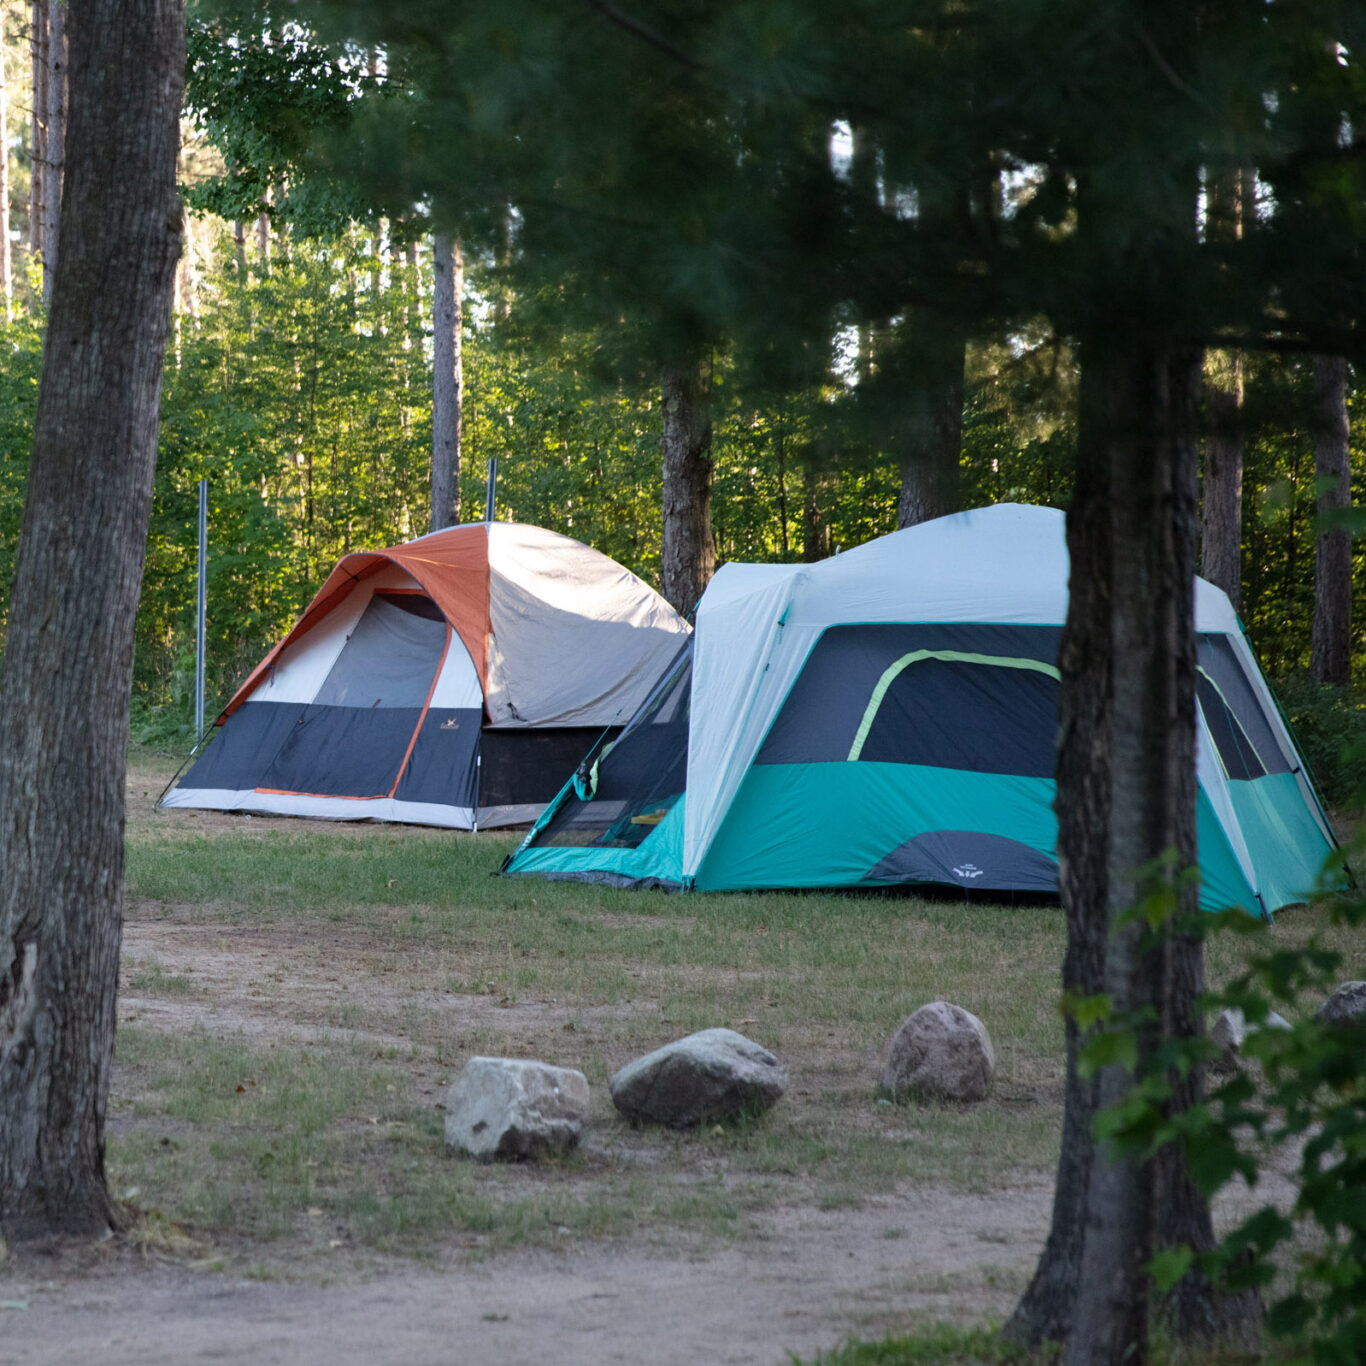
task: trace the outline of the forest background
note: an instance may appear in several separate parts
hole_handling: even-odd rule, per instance
[[[432,240],[416,225],[307,201],[282,181],[266,188],[276,205],[248,221],[218,216],[235,132],[223,124],[225,67],[195,63],[196,7],[191,5],[191,72],[181,165],[188,216],[165,379],[155,501],[137,631],[135,722],[145,733],[187,737],[192,713],[197,481],[209,480],[208,711],[212,717],[267,647],[289,627],[340,554],[406,540],[429,530],[433,365]],[[547,526],[594,545],[658,586],[660,574],[662,410],[657,370],[630,363],[631,339],[581,310],[551,282],[514,288],[506,256],[474,250],[464,259],[460,507],[463,521],[483,516],[487,460],[498,459],[496,517]],[[800,384],[778,383],[743,343],[710,345],[703,362],[711,410],[712,522],[717,561],[815,561],[896,528],[906,455],[905,412],[868,399],[883,340],[872,325],[832,318],[826,348]],[[1272,674],[1331,801],[1344,801],[1366,772],[1347,740],[1366,715],[1363,689],[1317,685],[1308,678],[1315,585],[1317,413],[1310,356],[1243,355],[1242,615],[1263,665]],[[1069,345],[1041,323],[967,341],[956,503],[964,508],[1006,500],[1067,506],[1075,448],[1077,367]],[[33,209],[34,148],[47,123],[42,98],[34,118],[33,6],[0,3],[7,125],[3,131],[9,248],[0,368],[0,647],[2,643],[32,440],[43,332],[40,224]],[[1348,375],[1352,505],[1361,503],[1366,414]],[[853,133],[836,126],[830,152],[858,173]],[[1354,593],[1354,676],[1366,670],[1360,591]],[[1001,213],[1033,186],[1001,183]],[[323,85],[336,95],[339,67],[325,64]],[[302,38],[276,34],[276,46],[306,51]],[[1354,548],[1353,581],[1360,588],[1364,555]]]

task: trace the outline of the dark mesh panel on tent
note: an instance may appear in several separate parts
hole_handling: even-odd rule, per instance
[[[686,780],[691,674],[691,642],[686,644],[642,706],[613,744],[598,756],[590,753],[575,776],[575,788],[532,842],[534,846],[589,846],[634,848],[642,842],[683,794]]]
[[[414,611],[417,595],[377,596],[369,603],[321,687],[257,786],[273,790],[324,796],[388,796],[421,718],[448,643],[449,629],[442,620],[433,620]],[[414,600],[396,606],[395,596]]]
[[[1197,694],[1202,713],[1229,779],[1254,779],[1268,774],[1291,771],[1292,765],[1284,754],[1260,702],[1227,636],[1206,634],[1197,637]]]
[[[417,595],[374,595],[313,701],[315,705],[366,708],[421,708],[425,705],[446,647],[448,629],[438,610],[435,619],[416,610]],[[395,603],[411,596],[413,601],[400,606]]]
[[[601,738],[605,743],[620,733],[621,727],[611,728],[605,736],[602,726],[554,729],[532,728],[486,729],[481,738],[478,784],[478,805],[482,807],[548,803],[560,789],[566,774],[573,771]]]
[[[920,765],[1051,778],[1055,770],[1057,679],[1052,675],[1061,634],[1059,626],[957,625],[866,625],[830,627],[818,641],[755,759],[760,765],[858,761]]]

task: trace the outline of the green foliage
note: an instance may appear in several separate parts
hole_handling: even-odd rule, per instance
[[[1009,1343],[993,1330],[963,1329],[947,1324],[937,1324],[904,1336],[891,1337],[878,1342],[854,1342],[811,1359],[811,1366],[1044,1366],[1057,1358],[1056,1349],[1029,1350]]]
[[[1304,673],[1278,679],[1276,685],[1279,700],[1292,726],[1309,768],[1330,807],[1359,810],[1366,801],[1366,685],[1358,684],[1344,689],[1319,683]]]
[[[37,321],[23,316],[0,331],[0,652],[2,656],[10,591],[13,579],[37,405],[37,395],[42,355],[42,332]]]
[[[1300,1361],[1320,1366],[1349,1366],[1366,1354],[1366,1019],[1330,1024],[1300,1010],[1316,1002],[1336,984],[1345,959],[1316,933],[1301,945],[1277,944],[1266,923],[1232,912],[1172,923],[1171,929],[1203,940],[1217,933],[1237,933],[1252,940],[1242,971],[1202,1003],[1210,1013],[1228,1007],[1241,1011],[1248,1027],[1239,1070],[1182,1113],[1168,1113],[1174,1079],[1210,1061],[1218,1050],[1208,1038],[1162,1038],[1123,1102],[1097,1117],[1096,1135],[1120,1151],[1151,1156],[1170,1142],[1180,1144],[1193,1179],[1207,1197],[1237,1178],[1253,1186],[1265,1167],[1294,1163],[1298,1195],[1287,1214],[1266,1205],[1242,1222],[1215,1253],[1196,1257],[1188,1247],[1164,1249],[1150,1266],[1160,1289],[1168,1289],[1193,1265],[1231,1291],[1254,1288],[1273,1294],[1265,1324]],[[1333,892],[1323,894],[1328,928],[1358,932],[1366,922],[1366,896]],[[1113,1022],[1105,1037],[1124,1036],[1137,1043],[1143,1021]],[[1294,1021],[1289,1029],[1265,1027],[1272,1010]],[[1277,1285],[1278,1262],[1293,1271],[1288,1289]],[[1325,870],[1324,886],[1335,883],[1341,857]]]

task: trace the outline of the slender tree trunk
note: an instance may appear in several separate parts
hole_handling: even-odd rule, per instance
[[[1350,530],[1340,526],[1318,533],[1316,546],[1314,615],[1312,629],[1311,674],[1318,681],[1343,687],[1351,681],[1352,551]],[[1313,360],[1315,424],[1314,442],[1317,483],[1317,512],[1320,520],[1345,512],[1351,505],[1349,453],[1348,388],[1347,361],[1341,356],[1317,356]]]
[[[43,292],[45,305],[50,308],[58,257],[60,208],[63,191],[67,121],[67,58],[65,28],[66,0],[48,0],[47,61],[46,97],[47,115],[45,194],[45,213],[43,227]]]
[[[460,473],[462,449],[463,369],[462,365],[463,257],[459,243],[448,236],[437,235],[433,239],[433,439],[431,489],[431,527],[432,531],[460,523]]]
[[[9,137],[9,109],[7,36],[3,24],[3,11],[0,11],[0,286],[3,290],[6,322],[13,321],[13,295],[12,258],[10,236],[10,197],[11,191]]]
[[[1206,418],[1205,461],[1201,492],[1202,510],[1201,574],[1226,593],[1236,610],[1241,604],[1241,541],[1244,451],[1243,412],[1243,357],[1234,351],[1209,351],[1204,369],[1204,397]],[[1243,235],[1245,176],[1236,170],[1212,177],[1207,190],[1206,237],[1215,244],[1238,241]]]
[[[30,43],[32,72],[31,167],[29,229],[28,249],[31,258],[41,258],[43,247],[43,227],[46,211],[47,159],[47,83],[48,69],[47,46],[47,0],[32,0],[30,15]]]
[[[1241,546],[1244,446],[1242,425],[1243,393],[1243,360],[1240,354],[1224,351],[1208,353],[1204,379],[1204,399],[1206,416],[1205,463],[1202,484],[1202,525],[1201,574],[1225,592],[1236,610],[1241,605]]]
[[[911,347],[909,361],[910,374],[908,443],[901,467],[901,483],[897,521],[898,529],[912,526],[961,510],[960,470],[964,389],[965,337],[943,321],[923,318],[917,320],[925,332]]]
[[[665,366],[662,371],[663,533],[661,551],[661,594],[682,614],[692,613],[715,569],[715,552],[710,513],[712,462],[710,456],[712,433],[708,391],[700,359]]]
[[[825,482],[818,467],[818,456],[814,450],[808,449],[802,456],[802,562],[813,563],[828,557],[831,553],[829,528],[824,509]]]
[[[57,1234],[100,1235],[116,1217],[105,1185],[105,1128],[122,912],[124,783],[134,623],[151,501],[162,363],[169,327],[171,286],[180,243],[175,170],[184,64],[183,10],[179,0],[71,0],[71,148],[61,217],[60,264],[54,286],[0,695],[0,1086],[0,1228],[9,1239]]]

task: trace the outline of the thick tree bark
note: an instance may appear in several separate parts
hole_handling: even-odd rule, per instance
[[[1058,787],[1060,882],[1070,930],[1063,987],[1077,995],[1109,994],[1120,1011],[1152,1009],[1169,1032],[1192,1034],[1200,1025],[1194,1006],[1201,978],[1199,943],[1172,932],[1156,945],[1143,943],[1138,928],[1116,930],[1116,917],[1154,887],[1195,862],[1194,653],[1192,582],[1196,544],[1194,416],[1200,376],[1197,354],[1109,353],[1094,345],[1084,350],[1077,482],[1067,522],[1072,586],[1060,660],[1062,674]],[[1097,1108],[1118,1101],[1130,1082],[1127,1070],[1109,1067],[1088,1083],[1077,1074],[1078,1030],[1069,1023],[1066,1105],[1052,1228],[1035,1276],[1006,1330],[1019,1341],[1066,1340],[1068,1363],[1141,1362],[1146,1349],[1149,1304],[1146,1266],[1156,1242],[1187,1240],[1202,1249],[1213,1245],[1207,1209],[1174,1153],[1148,1165],[1097,1151],[1089,1131]],[[1170,1303],[1174,1327],[1183,1335],[1224,1326],[1205,1285],[1191,1278]],[[1183,914],[1195,908],[1192,888],[1173,890]],[[1175,862],[1159,871],[1154,861],[1171,852]],[[1198,1081],[1176,1103],[1190,1103]]]
[[[1312,628],[1311,675],[1320,682],[1341,686],[1351,682],[1352,550],[1350,530],[1340,526],[1317,534],[1315,573],[1315,602]],[[1314,436],[1318,518],[1323,519],[1344,512],[1351,504],[1347,399],[1348,379],[1346,359],[1339,356],[1315,356],[1313,362],[1315,423]]]
[[[1204,382],[1204,397],[1206,417],[1205,460],[1202,487],[1202,522],[1201,575],[1225,591],[1236,610],[1241,605],[1241,544],[1244,452],[1245,441],[1242,426],[1243,392],[1243,360],[1237,353],[1219,351],[1208,354]]]
[[[67,47],[65,30],[66,0],[48,0],[46,99],[47,116],[46,126],[45,210],[42,239],[44,304],[50,309],[59,251],[60,207],[63,193],[67,128]]]
[[[1195,354],[1111,353],[1094,346],[1084,351],[1077,485],[1067,519],[1072,592],[1061,651],[1062,691],[1058,784],[1059,846],[1062,892],[1070,914],[1107,927],[1103,987],[1118,1012],[1164,1011],[1167,993],[1165,954],[1145,940],[1145,926],[1120,924],[1121,913],[1196,860],[1193,582],[1196,545],[1196,484],[1193,440],[1199,362]],[[1156,1223],[1154,1164],[1100,1149],[1094,1153],[1087,1194],[1081,1279],[1065,1359],[1067,1365],[1141,1363],[1146,1351],[1149,1306],[1147,1264],[1153,1252]],[[1132,1082],[1128,1068],[1110,1064],[1098,1073],[1096,1099],[1101,1108],[1119,1103]],[[1145,1064],[1157,1034],[1153,1025],[1139,1029],[1139,1068]],[[1194,911],[1193,888],[1175,889],[1182,912]],[[1153,862],[1170,853],[1177,863],[1160,873]]]
[[[462,448],[463,368],[462,364],[463,258],[459,243],[448,236],[436,235],[433,240],[433,440],[431,486],[431,527],[432,531],[460,523],[460,475]]]
[[[664,366],[662,373],[663,532],[661,550],[661,594],[682,614],[692,613],[715,569],[715,551],[710,514],[712,462],[710,456],[712,433],[708,393],[700,360]]]
[[[104,1141],[122,910],[124,782],[134,623],[151,501],[160,386],[181,220],[174,181],[185,54],[181,0],[70,0],[70,136],[58,268],[48,326],[30,476],[0,689],[0,1074],[0,1227],[11,1240],[50,1234],[100,1235],[116,1217],[105,1186]]]
[[[910,372],[908,445],[902,464],[897,520],[899,530],[961,510],[960,470],[966,341],[960,333],[946,323],[921,317],[922,337],[912,345],[909,360]]]

